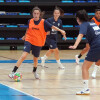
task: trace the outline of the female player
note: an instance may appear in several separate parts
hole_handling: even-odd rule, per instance
[[[51,29],[50,32],[49,36],[48,34],[47,37],[46,42],[49,48],[49,49],[43,57],[41,57],[41,65],[42,67],[45,66],[45,60],[53,53],[54,53],[56,60],[58,64],[59,68],[64,69],[64,66],[61,64],[59,56],[59,51],[57,45],[57,37],[58,31],[57,31],[53,29]],[[60,18],[59,17],[64,15],[64,12],[61,8],[57,7],[56,7],[53,12],[53,17],[47,19],[47,21],[51,24],[52,24],[57,27],[61,29],[62,29],[62,22]],[[65,40],[66,39],[66,35],[64,35]]]
[[[76,93],[77,95],[81,95],[90,94],[90,89],[89,91],[88,85],[89,73],[88,71],[91,66],[93,63],[94,62],[95,62],[99,63],[100,61],[100,30],[99,26],[98,26],[93,22],[88,22],[88,16],[85,10],[81,10],[79,11],[78,11],[76,15],[76,19],[79,25],[80,25],[80,29],[78,37],[74,45],[69,47],[69,48],[74,49],[76,49],[81,40],[84,35],[86,35],[86,37],[90,46],[90,49],[88,53],[82,66],[82,71],[83,83],[84,87],[83,90]]]
[[[20,66],[32,49],[32,53],[34,62],[33,72],[36,79],[40,78],[39,77],[37,73],[36,73],[38,61],[38,58],[40,54],[40,49],[41,51],[42,46],[44,46],[46,38],[47,32],[48,31],[51,29],[53,29],[59,31],[64,35],[65,35],[65,31],[62,30],[58,28],[53,25],[52,25],[43,19],[41,19],[42,13],[40,9],[41,8],[35,7],[34,7],[32,11],[33,17],[33,18],[29,20],[29,26],[24,37],[22,38],[25,38],[24,49],[22,56],[21,56],[16,64],[16,65],[13,70],[11,74],[8,75],[10,76],[8,77],[13,78],[14,74]]]
[[[93,22],[95,22],[100,28],[100,7],[97,7],[95,10],[95,16],[90,20]],[[86,42],[86,46],[81,52],[79,55],[75,55],[76,63],[79,64],[80,59],[84,54],[88,52],[90,48],[87,40]]]
[[[90,20],[93,22],[95,22],[100,28],[100,7],[97,6],[95,10],[95,16]],[[80,54],[75,56],[76,62],[78,65],[80,60],[80,59],[82,55],[83,55],[87,52],[89,51],[90,47],[88,41],[86,41],[86,46],[82,51]],[[93,78],[96,78],[96,74],[100,64],[99,63],[95,63],[94,69],[92,75]]]

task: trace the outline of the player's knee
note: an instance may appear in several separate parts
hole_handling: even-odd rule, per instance
[[[89,51],[90,47],[88,46],[86,46],[85,50],[88,51]]]
[[[82,67],[82,71],[88,71],[90,69],[88,67],[84,66]]]
[[[38,62],[38,58],[34,58],[34,62]]]
[[[23,60],[27,57],[24,55],[22,55],[21,58]]]
[[[90,47],[88,47],[87,46],[86,51],[89,51]]]
[[[57,49],[55,50],[56,54],[59,54],[59,50]]]
[[[49,51],[52,53],[55,51],[52,49]]]

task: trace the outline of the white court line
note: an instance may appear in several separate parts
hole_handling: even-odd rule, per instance
[[[2,83],[0,83],[1,84],[10,88],[23,93],[34,98],[36,98],[42,100],[44,99],[41,99],[32,95],[19,90],[9,86]]]

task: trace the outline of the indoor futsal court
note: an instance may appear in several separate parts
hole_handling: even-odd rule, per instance
[[[0,77],[0,100],[100,100],[100,0],[0,0]]]
[[[82,79],[81,78],[81,66],[83,62],[84,56],[82,57],[80,65],[76,65],[75,61],[76,60],[72,57],[76,54],[80,52],[80,50],[74,50],[76,51],[70,50],[64,50],[60,51],[61,60],[65,67],[65,70],[59,70],[55,61],[53,58],[53,54],[46,62],[46,66],[49,68],[40,68],[42,67],[38,66],[38,72],[40,76],[40,80],[35,80],[33,75],[32,72],[32,63],[31,55],[28,56],[26,60],[22,65],[22,67],[17,71],[20,72],[21,72],[23,76],[23,78],[21,82],[13,82],[15,81],[10,79],[7,76],[11,70],[14,65],[16,61],[20,56],[22,52],[23,51],[0,51],[1,54],[0,59],[0,71],[1,75],[0,84],[0,91],[1,89],[0,95],[0,99],[3,100],[74,100],[72,99],[79,100],[95,100],[93,99],[99,100],[100,95],[100,91],[99,86],[100,81],[99,79],[100,75],[99,71],[98,71],[96,79],[92,79],[91,74],[93,70],[93,65],[90,69],[90,82],[89,87],[91,90],[91,95],[87,96],[89,95],[81,96],[75,95],[76,91],[77,91],[82,88],[82,84],[80,84]],[[45,53],[45,49],[41,52],[41,56]],[[15,53],[18,56],[14,56]],[[40,61],[39,59],[39,64],[37,65],[40,65]]]

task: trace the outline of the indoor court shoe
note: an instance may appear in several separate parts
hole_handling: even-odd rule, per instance
[[[79,60],[78,55],[75,55],[75,59],[77,64],[79,64],[80,58]]]
[[[13,78],[15,74],[15,73],[12,72],[12,73],[8,75],[12,80]]]
[[[76,95],[90,95],[90,90],[88,89],[84,90],[83,90],[76,93]]]
[[[35,79],[39,79],[39,74],[38,76],[37,72],[33,72]]]
[[[96,75],[98,68],[96,65],[94,68],[94,71],[92,73],[92,78],[96,78]]]
[[[58,68],[62,69],[66,69],[65,68],[62,64],[58,64],[59,67]]]
[[[41,59],[41,66],[44,67],[45,65],[45,61],[44,57],[39,58]]]

